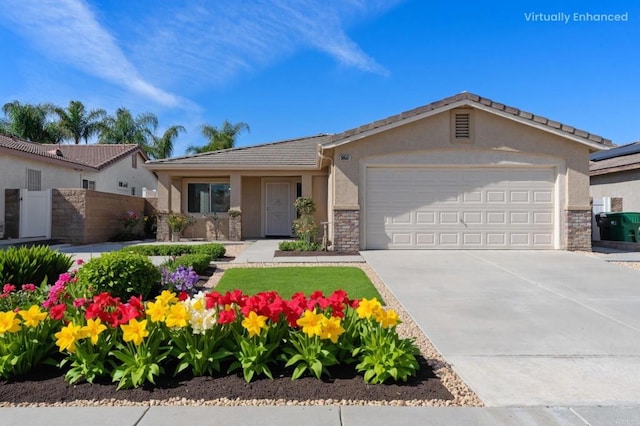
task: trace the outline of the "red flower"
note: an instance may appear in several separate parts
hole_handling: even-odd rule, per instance
[[[212,291],[212,292],[205,294],[206,306],[207,309],[212,309],[218,305],[221,304],[222,295],[218,292],[216,291]]]
[[[178,296],[178,300],[180,301],[184,301],[188,299],[189,298],[189,294],[187,292],[183,291],[181,291]]]
[[[60,320],[64,318],[64,315],[66,311],[66,304],[59,304],[50,308],[49,313],[52,319],[56,320]]]
[[[231,309],[227,310],[224,310],[219,313],[218,319],[218,323],[221,324],[226,324],[234,322],[236,317],[235,311]]]

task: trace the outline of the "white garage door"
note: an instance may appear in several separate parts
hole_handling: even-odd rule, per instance
[[[368,168],[366,176],[365,231],[367,249],[461,249],[554,249],[554,169],[547,168]]]

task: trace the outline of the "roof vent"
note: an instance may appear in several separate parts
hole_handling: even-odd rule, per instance
[[[455,139],[470,139],[471,135],[471,128],[470,130],[471,118],[470,113],[466,112],[464,113],[455,113]]]
[[[475,138],[473,129],[474,123],[474,110],[471,108],[459,108],[451,111],[450,116],[450,133],[451,143],[473,144]]]

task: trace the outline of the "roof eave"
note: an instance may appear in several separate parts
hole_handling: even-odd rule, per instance
[[[537,122],[533,120],[523,118],[505,111],[501,111],[489,106],[467,99],[463,99],[433,109],[428,111],[404,118],[397,121],[346,137],[342,139],[323,145],[324,149],[334,148],[349,143],[417,121],[454,109],[462,107],[471,107],[509,119],[517,122],[579,143],[585,145],[594,150],[598,151],[610,149],[611,147],[584,137],[574,135],[565,131],[551,127],[547,124]]]
[[[589,173],[590,176],[596,176],[609,174],[633,170],[640,169],[640,163],[636,163],[627,165],[611,167],[600,169],[594,170],[590,170]]]
[[[98,168],[73,161],[67,160],[63,160],[42,155],[23,151],[6,147],[0,146],[0,151],[14,156],[41,162],[71,169],[85,171],[97,171]]]
[[[320,170],[319,165],[282,165],[276,166],[254,165],[222,164],[184,164],[147,162],[143,165],[148,169],[155,171],[172,170],[231,170],[236,171],[249,170],[253,171],[258,170],[272,171],[285,170]]]

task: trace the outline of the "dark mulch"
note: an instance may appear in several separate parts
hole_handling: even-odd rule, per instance
[[[344,252],[322,251],[286,251],[276,250],[273,257],[307,257],[340,256],[346,256],[359,255],[359,252]]]
[[[190,377],[184,374],[175,378],[163,378],[158,380],[156,386],[145,386],[140,388],[116,391],[116,386],[107,381],[92,384],[86,383],[71,385],[65,382],[60,370],[54,367],[43,367],[36,372],[20,379],[5,381],[0,380],[0,402],[17,403],[42,403],[71,402],[77,400],[92,400],[117,399],[138,402],[176,398],[186,398],[192,400],[213,400],[222,398],[248,400],[255,399],[316,400],[364,400],[369,401],[454,399],[434,374],[423,358],[420,358],[421,369],[417,377],[411,378],[407,383],[383,385],[367,385],[360,376],[356,376],[350,369],[332,369],[332,379],[317,380],[311,377],[304,377],[294,381],[274,371],[274,380],[262,378],[246,383],[242,377],[234,374],[220,377]]]

